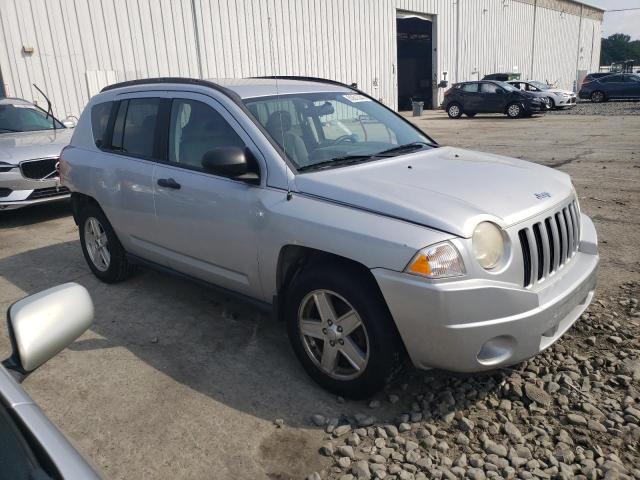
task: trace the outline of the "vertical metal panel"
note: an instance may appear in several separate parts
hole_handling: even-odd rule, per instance
[[[534,41],[534,1],[500,0],[103,0],[0,0],[0,65],[9,93],[32,100],[38,98],[30,84],[36,83],[49,93],[57,115],[78,114],[103,79],[115,77],[118,81],[166,75],[216,77],[238,77],[276,74],[290,74],[326,77],[349,83],[357,82],[361,88],[395,108],[397,97],[396,13],[400,10],[432,15],[434,19],[435,59],[434,81],[439,81],[446,70],[449,82],[474,79],[496,71],[519,71],[523,77],[552,81],[567,89],[573,86],[577,69],[596,70],[599,62],[601,22],[594,16],[581,19],[576,15],[538,6]],[[22,52],[23,45],[35,47],[32,56]]]

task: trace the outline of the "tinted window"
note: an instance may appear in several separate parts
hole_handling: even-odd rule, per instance
[[[111,102],[104,102],[93,106],[91,112],[91,120],[94,140],[97,146],[102,146],[103,139],[108,123],[113,103]]]
[[[466,92],[474,93],[478,92],[478,84],[473,83],[469,83],[467,84],[463,84],[462,86],[462,90]]]
[[[244,148],[245,144],[227,121],[216,111],[211,107],[199,101],[177,99],[172,101],[169,135],[169,153],[168,158],[169,162],[195,169],[202,170],[202,159],[205,153],[215,148],[233,146]]]
[[[601,79],[601,82],[604,83],[620,82],[623,81],[623,77],[620,75],[611,75]]]
[[[159,98],[141,98],[129,100],[124,119],[124,126],[122,134],[122,143],[121,147],[122,151],[134,155],[146,157],[152,157],[154,148],[154,135],[160,102]],[[114,140],[117,141],[115,125],[114,126]],[[114,146],[118,144],[114,142]]]
[[[482,83],[481,86],[481,92],[484,93],[494,93],[498,90],[498,86],[496,84],[490,83]]]

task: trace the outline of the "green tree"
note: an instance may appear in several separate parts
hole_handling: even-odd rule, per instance
[[[628,60],[636,60],[637,63],[640,63],[640,40],[631,41],[631,36],[621,33],[617,33],[601,39],[601,54],[600,65],[609,65],[614,62],[618,62]]]

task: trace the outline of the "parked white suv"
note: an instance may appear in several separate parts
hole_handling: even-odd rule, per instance
[[[365,397],[381,387],[397,370],[407,354],[415,366],[474,372],[520,362],[553,344],[575,321],[593,298],[598,260],[596,233],[590,218],[581,213],[569,176],[556,170],[510,158],[440,146],[400,116],[358,90],[331,81],[283,77],[276,79],[221,80],[153,79],[111,85],[89,102],[61,159],[62,182],[72,191],[73,210],[87,264],[98,278],[110,283],[125,279],[139,263],[205,281],[276,311],[285,319],[292,346],[308,373],[323,386],[344,396]]]

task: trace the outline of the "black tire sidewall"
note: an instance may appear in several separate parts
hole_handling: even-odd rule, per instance
[[[89,204],[82,208],[79,217],[79,233],[81,246],[85,260],[94,275],[102,281],[108,283],[114,283],[120,281],[123,276],[123,272],[127,269],[126,258],[126,254],[119,241],[111,225],[101,209],[93,204]],[[85,241],[85,225],[87,220],[93,217],[99,221],[106,233],[111,258],[108,270],[101,271],[95,267],[88,253]]]
[[[402,366],[403,355],[399,337],[392,319],[378,289],[373,287],[363,274],[355,269],[345,268],[330,268],[319,266],[309,268],[298,275],[288,292],[284,311],[288,335],[293,349],[309,376],[324,388],[336,394],[349,398],[367,398],[383,387]],[[299,334],[298,317],[298,310],[301,302],[308,293],[319,288],[333,291],[345,298],[357,311],[366,329],[369,342],[369,359],[363,374],[352,380],[339,380],[328,376],[317,367],[307,354]]]

